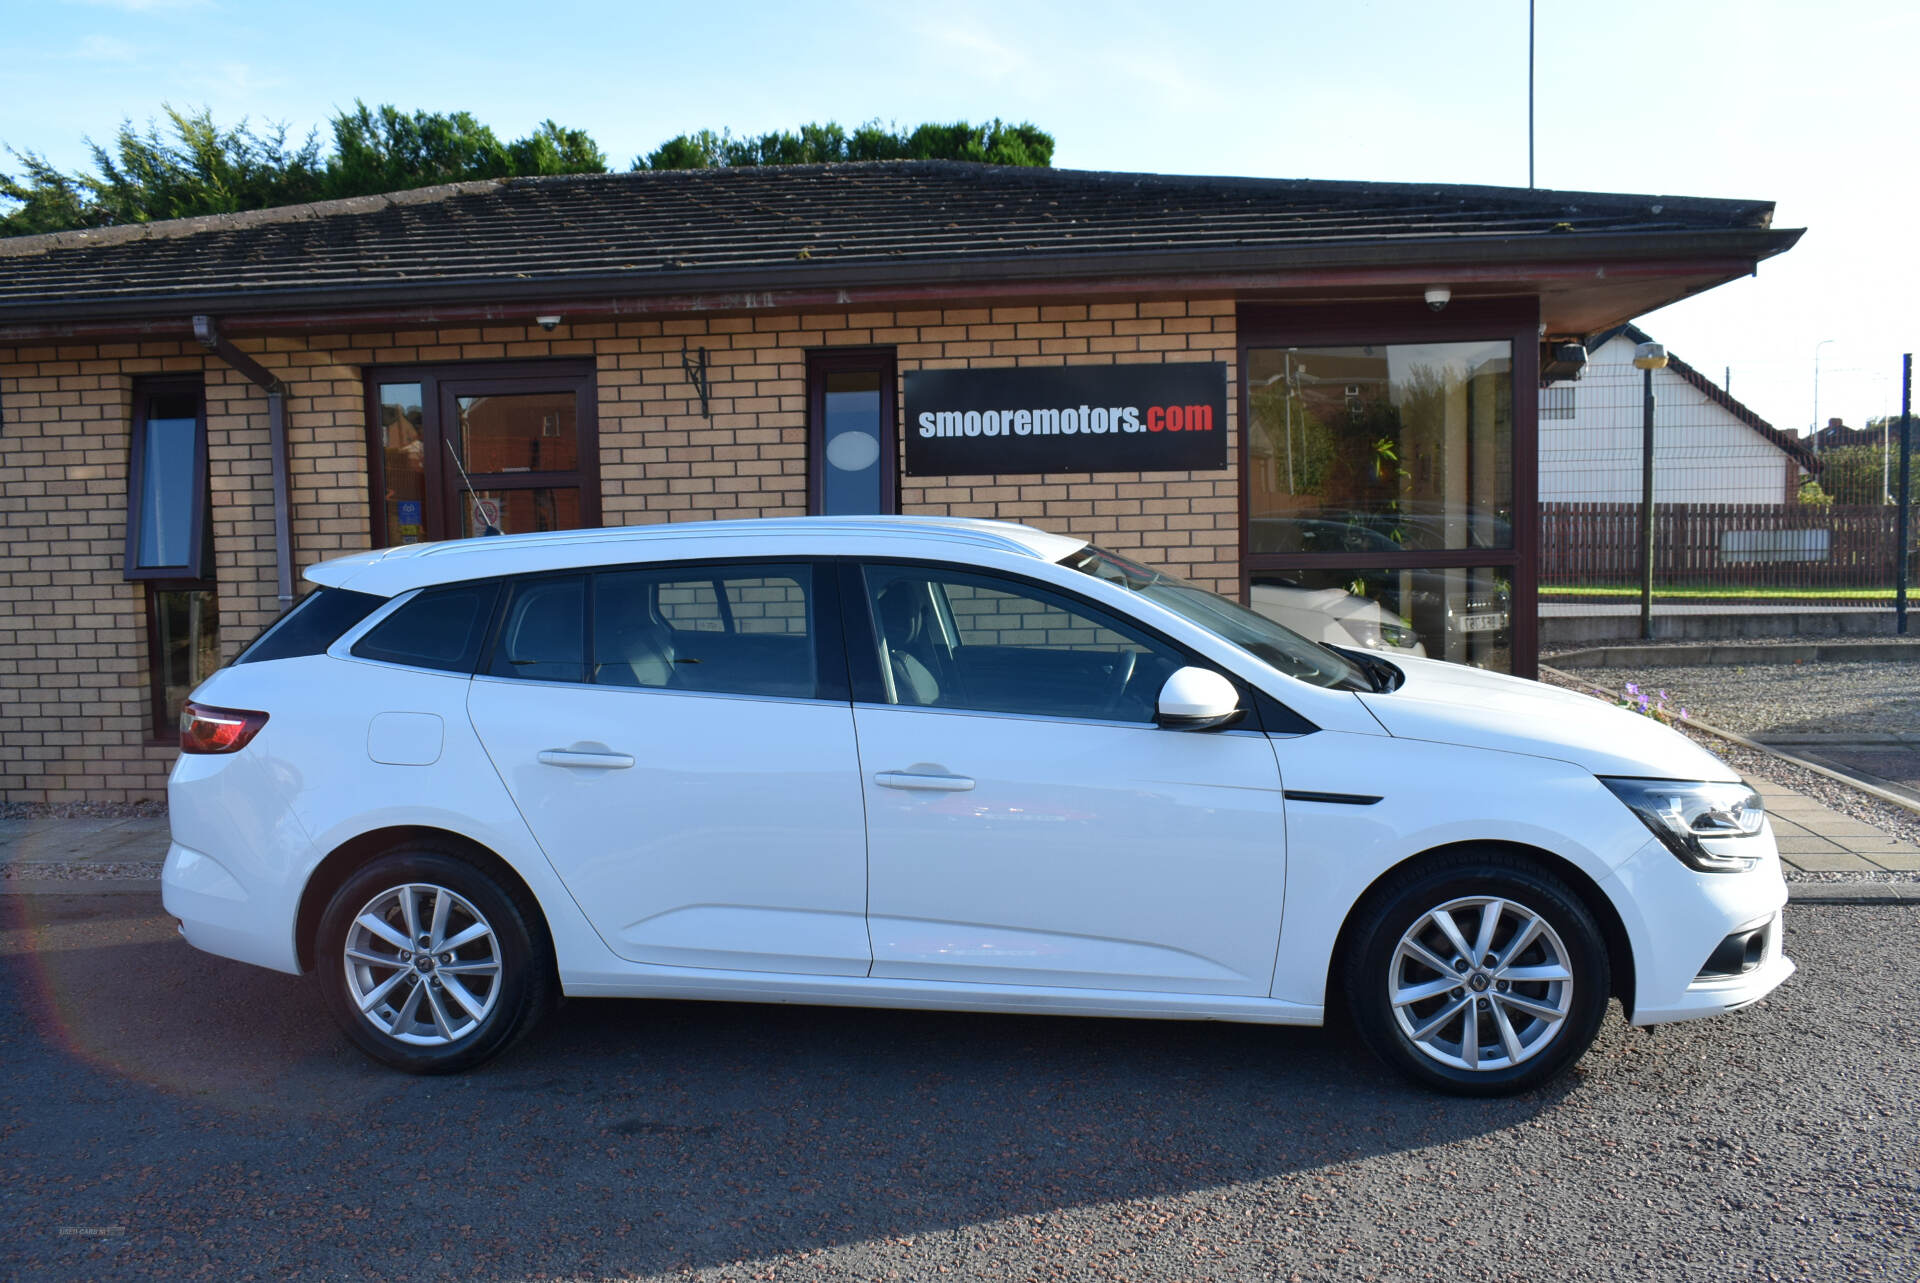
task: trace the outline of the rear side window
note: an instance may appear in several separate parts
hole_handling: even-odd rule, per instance
[[[489,670],[495,676],[534,680],[577,683],[586,681],[586,576],[525,580],[514,585]]]
[[[387,598],[335,588],[320,588],[310,594],[269,627],[232,662],[239,664],[279,660],[323,653],[348,630],[385,603]]]
[[[595,683],[707,693],[794,698],[819,698],[812,570],[805,564],[738,564],[609,572],[595,576],[592,633]]]
[[[424,591],[374,627],[351,648],[356,657],[410,666],[470,674],[476,665],[498,591],[495,582],[456,585]]]

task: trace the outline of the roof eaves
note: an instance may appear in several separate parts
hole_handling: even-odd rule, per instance
[[[1311,245],[1259,244],[1218,248],[1078,253],[1003,252],[858,263],[752,264],[738,267],[540,277],[491,275],[265,289],[188,290],[49,303],[44,300],[0,304],[0,323],[171,317],[206,311],[238,316],[250,312],[390,306],[397,300],[423,305],[534,298],[553,301],[659,295],[753,295],[789,290],[856,289],[914,284],[948,285],[1178,274],[1188,276],[1264,275],[1283,285],[1285,274],[1296,271],[1418,267],[1442,273],[1449,267],[1530,267],[1572,262],[1714,260],[1717,264],[1752,263],[1788,250],[1801,236],[1800,230],[1734,228],[1688,231],[1563,233],[1522,236],[1402,236]]]

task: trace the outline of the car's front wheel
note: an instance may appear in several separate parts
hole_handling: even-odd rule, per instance
[[[1593,1041],[1604,1016],[1610,990],[1610,969],[1604,939],[1590,912],[1561,880],[1526,861],[1499,852],[1454,856],[1412,871],[1386,887],[1359,919],[1345,970],[1347,996],[1358,1033],[1383,1060],[1423,1084],[1464,1095],[1499,1095],[1523,1091],[1547,1083],[1574,1063]]]
[[[449,1073],[471,1068],[497,1055],[536,1023],[551,997],[552,963],[524,893],[514,895],[469,862],[432,849],[391,852],[358,871],[335,893],[321,918],[316,945],[316,976],[325,1004],[351,1040],[375,1060],[410,1073]]]

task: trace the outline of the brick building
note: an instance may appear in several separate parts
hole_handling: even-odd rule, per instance
[[[1345,592],[1378,600],[1440,656],[1532,671],[1536,410],[1542,351],[1735,277],[1793,244],[1764,203],[1504,189],[1116,175],[917,162],[485,182],[248,214],[0,241],[0,796],[22,802],[158,797],[173,756],[170,718],[191,686],[277,616],[314,560],[371,546],[477,532],[835,512],[899,511],[1018,519],[1082,535],[1222,591]]]

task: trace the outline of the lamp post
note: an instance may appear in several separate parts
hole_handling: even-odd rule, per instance
[[[1647,342],[1636,345],[1632,364],[1643,373],[1643,463],[1641,521],[1642,580],[1641,585],[1641,638],[1647,641],[1653,640],[1652,595],[1654,572],[1654,422],[1656,400],[1653,385],[1653,371],[1666,367],[1668,358],[1661,344]]]
[[[1908,598],[1910,555],[1909,543],[1912,500],[1911,484],[1912,418],[1912,353],[1903,355],[1902,370],[1901,426],[1899,437],[1900,458],[1898,508],[1896,514],[1896,631],[1905,636],[1908,629]]]
[[[1819,434],[1823,426],[1819,417],[1819,381],[1821,348],[1835,340],[1830,338],[1817,342],[1814,349],[1813,404],[1813,450],[1817,454],[1820,448]]]

